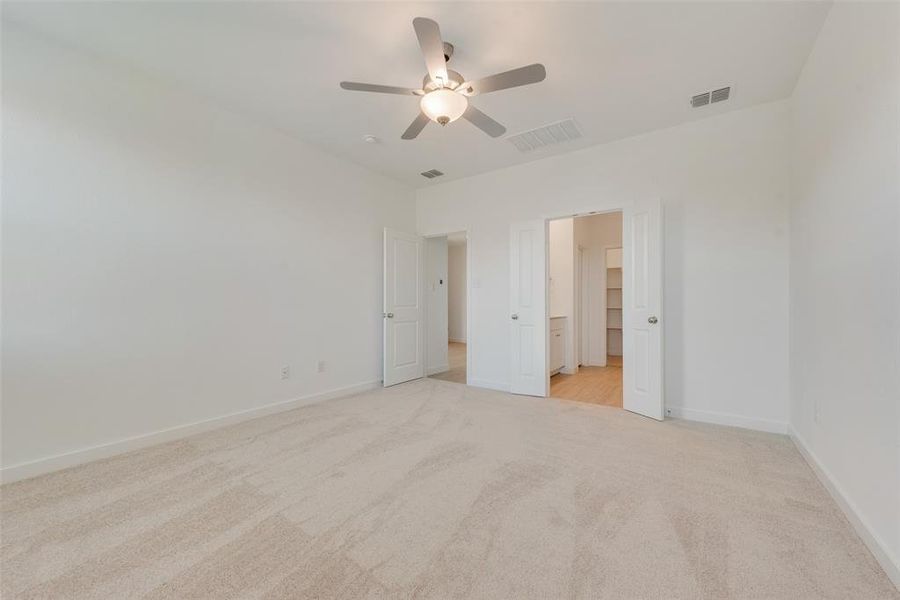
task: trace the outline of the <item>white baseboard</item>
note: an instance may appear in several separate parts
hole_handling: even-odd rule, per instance
[[[666,407],[666,416],[669,417],[702,422],[737,427],[773,433],[788,434],[788,423],[741,416],[732,414],[675,407]]]
[[[431,375],[444,372],[449,370],[449,363],[444,364],[433,367],[429,367],[426,371],[427,371],[427,375]]]
[[[667,407],[666,412],[667,417],[738,427],[773,433],[788,434],[788,424],[780,422],[758,419],[729,414],[674,407]],[[485,388],[499,391],[508,392],[510,388],[509,384],[487,380],[477,379],[472,379],[468,382],[470,386]]]
[[[466,339],[464,338],[451,338],[453,337],[449,338],[448,337],[448,341],[453,343],[457,343],[466,344]]]
[[[900,590],[900,557],[894,556],[880,537],[869,525],[866,519],[861,515],[853,501],[846,495],[841,487],[808,446],[804,440],[794,428],[789,426],[789,434],[793,442],[812,470],[843,512],[857,533],[895,586]]]
[[[493,381],[473,378],[469,380],[468,385],[475,387],[479,387],[489,389],[506,392],[509,392],[510,387],[508,383],[497,382]]]
[[[10,466],[0,469],[0,482],[7,483],[29,478],[150,446],[186,437],[195,434],[251,419],[353,394],[364,392],[380,387],[382,382],[378,380],[335,389],[284,401],[277,402],[204,420],[127,438],[99,445]]]

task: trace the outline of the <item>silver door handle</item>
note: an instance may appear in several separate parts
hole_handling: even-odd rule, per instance
[[[512,314],[511,317],[512,320],[518,320],[519,317],[518,314]]]
[[[655,324],[659,321],[658,320],[656,316],[650,316],[648,319],[648,323],[651,324]]]
[[[383,313],[383,316],[387,318],[393,318],[394,316],[394,314],[389,312],[387,313]]]

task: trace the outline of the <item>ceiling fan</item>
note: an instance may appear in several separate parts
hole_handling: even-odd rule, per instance
[[[472,81],[465,80],[460,73],[446,68],[454,49],[453,45],[442,41],[438,25],[434,20],[418,17],[413,20],[413,26],[425,59],[427,70],[421,89],[417,89],[342,81],[339,86],[347,90],[416,96],[420,97],[420,113],[400,138],[407,140],[416,138],[431,119],[443,126],[462,117],[492,137],[497,137],[505,134],[505,127],[470,104],[469,98],[476,95],[536,83],[546,79],[546,70],[542,64],[533,64]]]

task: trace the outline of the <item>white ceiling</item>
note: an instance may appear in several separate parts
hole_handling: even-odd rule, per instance
[[[546,3],[451,3],[129,2],[3,3],[4,18],[129,64],[194,91],[224,106],[373,170],[418,187],[483,172],[789,96],[829,8],[828,2]],[[471,79],[536,62],[544,63],[549,74],[543,83],[476,97],[473,104],[505,125],[509,135],[570,117],[579,122],[584,139],[524,154],[502,138],[492,139],[462,120],[444,128],[431,123],[415,141],[402,141],[399,136],[417,114],[417,98],[343,91],[337,84],[342,80],[420,87],[425,68],[410,21],[417,15],[437,19],[445,40],[457,46],[450,67]],[[689,108],[690,95],[728,85],[734,86],[730,101],[698,109]],[[434,167],[447,174],[430,182],[418,174]],[[365,133],[379,137],[379,144],[363,143]]]

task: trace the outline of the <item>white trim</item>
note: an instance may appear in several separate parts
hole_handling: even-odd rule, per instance
[[[212,418],[102,444],[7,467],[0,469],[0,482],[7,483],[29,478],[158,444],[175,440],[251,419],[354,394],[381,388],[382,380],[377,380],[317,393],[293,399],[273,403]]]
[[[467,385],[474,387],[484,388],[494,390],[505,392],[509,392],[510,388],[510,384],[507,381],[506,383],[472,378],[470,377]]]
[[[674,406],[667,406],[665,412],[666,417],[737,427],[773,433],[788,434],[788,424],[783,422],[748,417],[726,413],[683,408]]]
[[[444,363],[446,364],[439,365],[432,367],[427,368],[427,374],[428,376],[436,374],[445,372],[450,370],[449,363]]]
[[[789,434],[791,439],[816,476],[840,508],[848,520],[893,584],[900,590],[900,557],[893,556],[888,547],[870,525],[860,512],[853,501],[848,497],[829,471],[825,468],[799,434],[793,427],[789,425]]]

